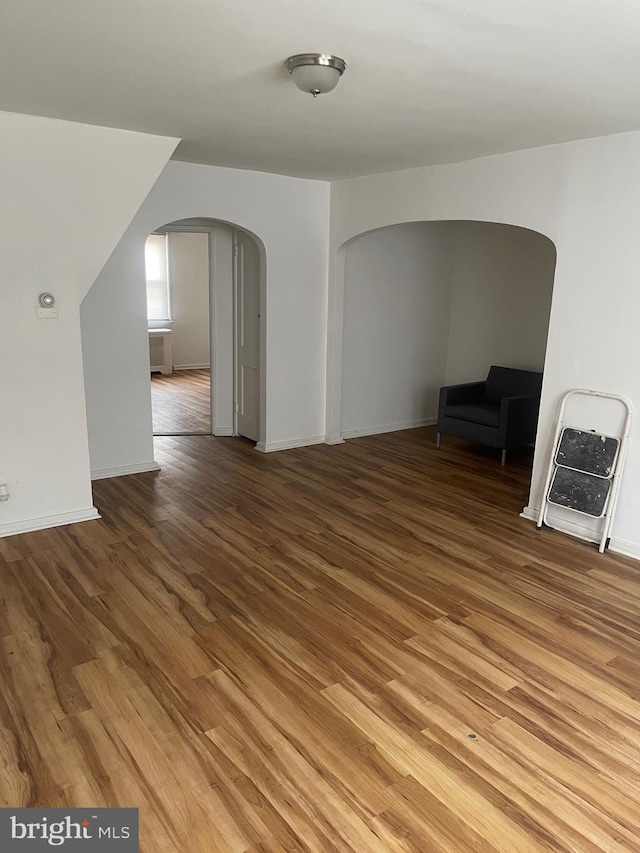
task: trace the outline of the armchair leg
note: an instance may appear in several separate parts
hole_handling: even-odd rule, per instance
[[[501,465],[504,466],[505,466],[506,462],[506,456],[507,452],[506,449],[502,449],[501,461]]]
[[[436,435],[436,448],[440,448],[440,445],[441,433],[438,431]]]

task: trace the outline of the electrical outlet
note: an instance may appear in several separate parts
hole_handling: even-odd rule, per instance
[[[58,307],[49,308],[45,308],[39,307],[36,310],[36,315],[38,319],[58,319]]]
[[[0,502],[6,502],[9,498],[9,492],[8,483],[5,481],[0,481]]]

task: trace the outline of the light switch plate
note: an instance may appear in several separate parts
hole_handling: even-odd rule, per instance
[[[36,315],[38,319],[58,319],[58,307],[48,308],[44,308],[38,307],[36,310]]]

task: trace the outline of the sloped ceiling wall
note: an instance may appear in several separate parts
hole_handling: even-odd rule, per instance
[[[91,500],[78,306],[174,150],[178,140],[11,113],[0,113],[0,158],[3,170],[3,184],[0,196],[0,315],[3,319],[0,340],[0,480],[8,482],[10,499],[0,505],[0,535],[95,516]],[[37,296],[42,291],[51,291],[57,299],[58,319],[36,319]]]

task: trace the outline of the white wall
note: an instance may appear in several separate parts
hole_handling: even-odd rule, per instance
[[[176,140],[30,116],[0,113],[0,160],[2,164],[2,191],[0,195],[0,313],[3,322],[0,340],[0,479],[8,481],[10,500],[0,504],[0,535],[95,516],[90,486],[78,307],[81,301],[176,145]],[[56,296],[60,313],[58,320],[36,320],[37,295],[47,289]]]
[[[529,508],[532,515],[540,506],[544,477],[551,450],[553,428],[561,395],[571,388],[584,387],[627,395],[640,408],[640,375],[638,371],[638,317],[640,313],[640,203],[640,133],[635,132],[536,149],[460,163],[354,179],[332,184],[331,247],[335,261],[330,288],[330,318],[327,434],[332,438],[339,434],[340,418],[342,350],[343,252],[338,248],[356,235],[388,225],[410,221],[455,219],[502,222],[536,230],[553,240],[558,252],[539,427]],[[612,546],[640,556],[640,445],[636,429],[632,437],[613,535]]]
[[[172,347],[173,363],[176,368],[208,367],[210,363],[209,294],[209,234],[204,232],[169,232],[167,236],[168,244],[168,261],[172,311]]]
[[[521,228],[485,222],[460,222],[451,225],[455,228],[454,258],[451,284],[452,302],[446,377],[446,385],[484,378],[492,364],[542,371],[544,365],[555,267],[555,249],[552,242],[538,233]]]
[[[83,348],[92,470],[106,472],[154,466],[153,457],[144,276],[143,245],[148,234],[165,224],[192,217],[214,218],[237,225],[256,236],[263,246],[266,281],[262,317],[267,405],[261,405],[261,443],[264,450],[323,440],[325,412],[327,263],[329,216],[329,184],[254,172],[176,162],[169,162],[82,305]]]
[[[345,261],[344,342],[341,433],[343,437],[421,426],[435,417],[439,388],[445,381],[450,316],[454,228],[450,223],[412,223],[383,229],[359,237],[348,246]]]

